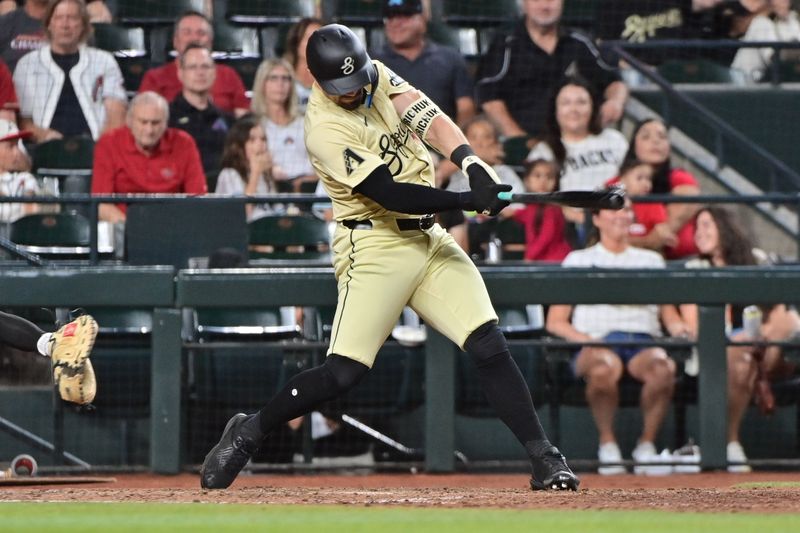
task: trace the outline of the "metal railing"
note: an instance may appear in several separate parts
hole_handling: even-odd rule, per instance
[[[200,200],[211,205],[229,202],[264,203],[277,203],[303,205],[323,204],[331,202],[329,198],[312,194],[292,193],[250,196],[246,197],[200,196],[180,194],[170,195],[109,195],[97,196],[72,194],[55,197],[51,196],[43,197],[0,197],[0,203],[80,204],[89,205],[90,238],[88,264],[95,265],[100,264],[100,255],[98,251],[97,206],[101,203],[161,203],[184,199]],[[679,196],[666,194],[631,197],[635,202],[650,203],[734,204],[751,205],[764,204],[785,205],[793,208],[798,220],[798,228],[800,228],[800,193],[769,193],[760,195],[711,195]],[[0,248],[25,261],[34,266],[43,266],[48,262],[37,254],[26,251],[24,247],[0,236]],[[800,232],[796,232],[794,235],[800,259]]]
[[[628,50],[677,49],[730,49],[747,48],[800,49],[800,43],[768,42],[755,42],[690,40],[662,40],[643,43],[630,43],[626,41],[604,41],[600,46],[626,62],[641,75],[655,84],[669,97],[662,112],[665,120],[669,120],[669,99],[676,101],[690,109],[714,134],[714,152],[718,165],[718,171],[725,165],[725,156],[724,141],[728,140],[738,147],[752,154],[764,164],[769,171],[770,190],[776,190],[779,176],[786,177],[795,187],[800,188],[800,174],[782,161],[747,137],[693,98],[679,91],[654,68],[644,63]],[[778,65],[773,60],[770,70],[772,83],[777,83]],[[598,50],[597,55],[599,61],[604,62]]]

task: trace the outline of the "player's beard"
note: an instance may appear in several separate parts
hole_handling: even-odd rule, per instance
[[[347,95],[340,95],[338,98],[337,104],[344,109],[351,111],[356,109],[363,103],[365,94],[363,88],[351,97]]]

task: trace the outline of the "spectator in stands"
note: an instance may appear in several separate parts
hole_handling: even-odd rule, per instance
[[[36,196],[39,192],[38,181],[28,172],[29,162],[22,146],[21,139],[29,136],[30,132],[20,132],[14,122],[0,118],[0,196]],[[0,222],[12,222],[21,216],[35,212],[37,208],[36,204],[30,203],[19,204],[5,203],[0,203]]]
[[[87,8],[91,23],[111,23],[113,18],[109,9],[104,0],[87,0]]]
[[[524,258],[527,261],[562,262],[571,249],[565,237],[565,230],[566,222],[562,211],[557,205],[539,204],[529,204],[514,211],[512,215],[515,220],[524,226],[525,232],[525,247]],[[558,189],[558,167],[555,162],[542,159],[537,159],[525,162],[525,169],[524,182],[526,191],[536,193],[549,193]]]
[[[179,58],[178,76],[182,86],[182,91],[170,104],[170,115],[169,126],[184,130],[194,138],[201,156],[204,171],[208,180],[209,190],[213,190],[216,183],[216,177],[220,170],[220,160],[227,133],[233,120],[232,116],[215,106],[211,100],[210,92],[215,80],[216,66],[209,50],[197,44],[189,44]]]
[[[146,71],[138,92],[155,91],[171,102],[182,90],[178,74],[179,58],[189,44],[195,43],[211,50],[213,41],[213,29],[210,21],[204,14],[194,11],[188,11],[177,20],[174,27],[173,42],[173,47],[177,54],[176,59],[162,66]],[[226,65],[217,65],[216,72],[216,77],[211,93],[214,104],[221,109],[238,117],[248,112],[249,103],[245,93],[245,88],[241,79],[234,69]]]
[[[267,137],[270,152],[273,158],[273,176],[276,181],[283,181],[293,191],[299,191],[303,182],[313,183],[311,191],[316,187],[317,178],[311,166],[304,142],[304,120],[298,109],[297,95],[295,89],[294,73],[289,63],[282,59],[270,59],[264,61],[257,70],[254,82],[252,104],[252,112],[260,118]]]
[[[502,183],[511,185],[513,193],[524,192],[525,188],[523,182],[512,168],[504,163],[504,155],[503,148],[500,142],[499,132],[493,121],[485,115],[479,115],[468,121],[462,128],[476,155],[492,166]],[[449,183],[446,188],[451,191],[460,192],[469,190],[468,178],[459,170],[449,177]]]
[[[92,193],[98,195],[118,193],[173,193],[206,194],[207,186],[196,144],[190,135],[178,129],[168,128],[169,108],[165,99],[154,92],[138,93],[132,100],[127,114],[126,125],[112,130],[101,137],[95,148],[92,184]],[[126,204],[100,204],[99,209],[99,218],[113,223],[125,222]]]
[[[0,0],[0,16],[4,15],[18,8],[16,0]]]
[[[223,168],[218,177],[215,193],[222,195],[245,196],[275,194],[277,189],[271,173],[272,167],[272,158],[267,146],[267,139],[259,119],[251,114],[242,117],[232,126],[225,141],[221,164]],[[248,222],[268,214],[283,211],[283,206],[271,204],[246,204]]]
[[[785,378],[793,372],[794,366],[784,361],[781,348],[773,346],[760,353],[751,346],[730,346],[727,350],[728,381],[727,386],[728,407],[727,414],[727,458],[730,463],[728,469],[733,472],[749,472],[751,467],[742,464],[748,460],[739,439],[742,419],[754,393],[757,377],[760,369],[767,380]],[[766,254],[754,246],[741,224],[728,209],[718,206],[709,206],[701,209],[697,215],[694,237],[700,256],[686,263],[687,268],[701,268],[767,264]],[[763,315],[764,322],[759,330],[763,341],[789,341],[800,333],[800,317],[795,310],[783,304],[765,308]],[[744,341],[753,340],[743,329],[742,312],[744,306],[727,306],[726,311],[726,328],[732,341]],[[696,339],[698,334],[698,312],[696,304],[685,304],[680,306],[680,311],[691,339]],[[686,370],[690,375],[698,375],[696,353],[691,360],[687,361]],[[767,381],[764,388],[757,389],[765,395],[758,397],[759,401],[767,401],[770,394],[769,386]]]
[[[85,44],[92,31],[84,0],[55,0],[49,6],[43,20],[48,44],[40,49],[25,56],[20,60],[14,72],[14,82],[20,101],[20,127],[33,131],[33,138],[38,142],[70,136],[88,135],[97,140],[104,131],[123,125],[127,99],[120,70],[113,56],[109,53]]]
[[[619,401],[619,382],[625,372],[643,384],[640,401],[643,417],[643,429],[632,455],[638,466],[634,468],[637,473],[669,473],[670,467],[645,465],[660,460],[655,447],[655,440],[673,394],[676,366],[662,347],[647,346],[649,341],[662,335],[662,322],[672,336],[683,335],[686,330],[674,306],[637,305],[552,305],[547,313],[546,329],[553,334],[572,342],[607,341],[642,341],[642,346],[583,347],[572,359],[571,365],[576,377],[586,381],[586,398],[592,412],[599,435],[598,455],[601,474],[618,474],[626,471],[619,463],[622,457],[613,428],[614,417]],[[628,243],[629,227],[634,217],[629,199],[622,210],[601,210],[593,212],[593,222],[599,233],[599,242],[590,248],[571,252],[562,263],[564,267],[618,268],[665,268],[664,258],[654,252],[633,247]]]
[[[779,41],[775,23],[772,16],[771,4],[769,0],[752,0],[749,7],[742,4],[736,4],[741,10],[740,21],[742,34],[739,38],[742,42],[755,41]],[[769,68],[775,49],[768,48],[740,48],[734,57],[731,67],[742,72],[749,81],[760,81]]]
[[[653,250],[662,254],[665,246],[676,246],[678,242],[677,235],[669,226],[666,206],[662,203],[644,203],[633,201],[635,219],[631,227],[630,241],[632,245]],[[653,183],[653,167],[649,164],[634,158],[628,160],[620,167],[619,175],[608,182],[609,186],[619,185],[625,188],[626,194],[632,197],[649,195],[652,191]]]
[[[547,97],[564,75],[579,75],[592,83],[593,92],[604,97],[599,110],[602,126],[614,123],[621,119],[628,92],[618,73],[602,69],[584,40],[562,29],[560,23],[563,6],[563,0],[522,0],[524,15],[510,35],[500,35],[492,42],[486,55],[482,57],[479,65],[477,86],[479,101],[484,111],[499,125],[503,137],[516,140],[505,143],[521,153],[506,160],[512,164],[522,159],[535,142],[532,138],[542,135],[547,111]]]
[[[602,188],[607,180],[614,176],[628,147],[628,143],[620,132],[612,128],[601,128],[599,109],[595,102],[591,86],[587,81],[576,77],[566,77],[553,86],[547,106],[546,122],[541,139],[528,154],[527,160],[543,159],[556,162],[561,170],[559,190],[591,190]],[[569,223],[568,231],[575,247],[584,247],[586,240],[586,217],[583,210],[564,207],[563,212]]]
[[[516,193],[525,192],[524,184],[514,170],[503,162],[504,155],[503,148],[499,140],[499,133],[493,122],[487,116],[479,115],[468,121],[463,127],[463,131],[476,155],[492,167],[503,183],[512,186],[511,192]],[[470,251],[477,251],[482,244],[488,240],[494,224],[488,217],[479,214],[472,218],[467,227]],[[448,178],[446,169],[456,169],[452,163],[442,161],[437,170],[437,181],[443,188],[455,192],[469,191],[468,179],[461,170],[454,171]],[[445,223],[449,225],[448,232],[454,227],[457,234],[458,217],[455,213],[452,219],[445,218]],[[491,222],[485,226],[482,222]],[[513,209],[506,206],[506,210]]]
[[[602,9],[596,9],[595,36],[603,40],[623,40],[633,43],[641,43],[661,39],[690,39],[703,37],[703,19],[710,9],[725,0],[605,0]],[[636,50],[634,54],[636,58],[649,64],[656,65],[667,59],[672,59],[684,56],[684,52],[674,48],[664,49]]]
[[[0,119],[5,119],[16,123],[16,115],[19,108],[18,100],[15,89],[11,72],[5,64],[0,58]]]
[[[298,108],[304,113],[314,80],[306,63],[306,45],[311,34],[323,25],[323,20],[307,16],[294,24],[289,30],[286,37],[284,58],[292,67],[295,74],[295,86],[298,97]]]
[[[383,10],[385,33],[387,42],[385,46],[373,54],[373,58],[381,61],[398,75],[426,94],[457,124],[462,126],[475,115],[476,108],[473,96],[474,88],[465,60],[458,50],[438,44],[426,38],[428,21],[424,14],[422,0],[383,0]]]
[[[700,194],[700,188],[696,179],[688,171],[678,168],[672,168],[670,160],[671,149],[667,127],[660,119],[650,118],[639,123],[634,129],[628,151],[623,162],[624,166],[633,158],[649,164],[654,168],[652,193],[690,196]],[[693,237],[693,220],[698,208],[695,204],[683,204],[669,203],[667,207],[669,229],[677,236],[678,243],[674,246],[665,243],[664,253],[667,259],[678,259],[688,257],[697,253]]]
[[[542,159],[555,161],[562,170],[559,185],[560,190],[591,190],[602,188],[607,180],[615,176],[628,148],[628,142],[620,132],[612,128],[602,128],[600,118],[600,110],[594,100],[590,84],[582,79],[568,76],[555,86],[549,99],[542,138],[528,154],[527,160]]]
[[[48,7],[49,0],[26,0],[22,8],[14,10],[0,17],[0,54],[7,65],[13,71],[19,59],[30,51],[37,50],[46,44],[47,40],[42,22]]]
[[[786,42],[795,42],[800,41],[800,18],[796,10],[792,9],[792,5],[791,0],[771,0],[774,22],[778,40]],[[798,50],[785,50],[780,52],[781,59],[786,60],[797,60],[800,53]]]

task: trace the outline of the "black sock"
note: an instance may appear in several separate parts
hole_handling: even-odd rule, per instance
[[[45,332],[31,322],[23,318],[8,313],[0,312],[0,343],[5,344],[24,351],[38,352],[37,345],[38,340]]]
[[[339,355],[331,354],[323,365],[304,371],[291,378],[283,388],[263,407],[253,421],[253,426],[257,422],[263,435],[265,435],[282,424],[309,412],[322,403],[333,399],[356,385],[370,369],[366,365]]]
[[[547,440],[535,409],[529,389],[510,353],[506,351],[497,354],[487,359],[477,362],[477,369],[481,385],[490,405],[494,408],[500,419],[509,427],[521,444],[527,448],[531,441]]]

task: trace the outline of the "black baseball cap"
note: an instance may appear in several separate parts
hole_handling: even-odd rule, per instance
[[[422,13],[423,9],[421,0],[384,0],[383,5],[383,16],[388,17],[395,15],[410,15]]]

